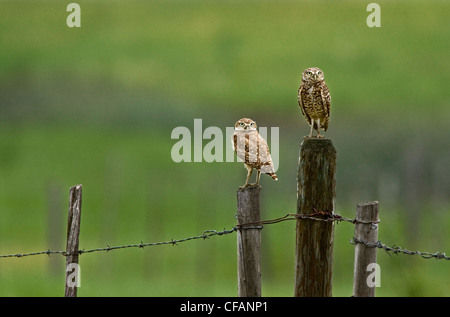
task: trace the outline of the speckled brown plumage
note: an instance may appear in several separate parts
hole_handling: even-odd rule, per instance
[[[273,164],[268,145],[265,139],[261,137],[257,130],[257,126],[255,122],[248,118],[241,118],[235,125],[235,130],[232,139],[233,148],[239,158],[243,161],[248,172],[247,174],[246,183],[240,188],[244,188],[251,185],[259,185],[260,172],[270,175],[274,180],[278,180],[276,173],[275,173]],[[258,172],[256,183],[252,184],[248,183],[254,167]]]
[[[298,102],[303,115],[311,128],[309,137],[313,137],[312,133],[314,128],[317,132],[317,137],[323,137],[320,133],[320,129],[327,131],[329,123],[331,97],[327,86],[324,80],[324,74],[320,69],[316,67],[305,69],[302,75],[302,81],[298,91]]]

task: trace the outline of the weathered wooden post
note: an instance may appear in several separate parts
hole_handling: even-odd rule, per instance
[[[355,231],[355,243],[354,273],[353,296],[356,297],[375,297],[375,291],[376,281],[373,281],[372,274],[377,279],[379,276],[377,271],[379,268],[376,263],[377,253],[377,248],[373,246],[369,246],[364,243],[365,242],[376,245],[378,238],[379,207],[379,202],[375,201],[374,202],[362,203],[357,205]],[[375,270],[374,274],[371,273]]]
[[[77,288],[79,284],[79,244],[80,222],[81,213],[82,191],[82,185],[77,185],[70,188],[70,190],[67,236],[66,253],[65,293],[65,297],[77,297]]]
[[[294,295],[298,297],[327,297],[332,296],[332,273],[334,230],[334,222],[329,222],[298,219],[296,226],[296,252],[295,256],[296,262],[295,266],[296,270],[295,290]],[[310,214],[316,212],[334,213],[335,190],[336,151],[330,139],[320,138],[305,138],[300,147],[297,181],[297,214]]]
[[[261,276],[260,253],[261,235],[260,231],[262,227],[258,225],[248,225],[241,227],[239,226],[243,224],[256,223],[260,222],[260,186],[251,186],[237,191],[237,214],[238,228],[237,232],[238,268],[238,297],[261,297]]]

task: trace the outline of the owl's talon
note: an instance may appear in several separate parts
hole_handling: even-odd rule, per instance
[[[249,186],[257,186],[261,189],[262,188],[260,184],[259,186],[259,183],[251,183],[253,184],[249,184]]]

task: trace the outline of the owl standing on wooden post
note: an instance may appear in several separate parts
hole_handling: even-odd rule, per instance
[[[298,101],[301,111],[311,128],[309,136],[311,139],[313,136],[313,129],[317,130],[317,138],[324,138],[320,133],[320,129],[327,131],[329,122],[330,110],[330,101],[331,99],[329,90],[324,80],[324,76],[323,71],[316,67],[304,69],[302,76],[302,81],[298,91]]]
[[[236,122],[234,132],[232,138],[232,145],[234,150],[239,158],[244,161],[244,164],[248,171],[246,181],[244,185],[240,187],[241,189],[250,186],[259,185],[260,176],[261,172],[270,175],[274,180],[278,180],[269,150],[269,147],[265,139],[258,133],[256,123],[251,119],[247,118],[243,118]],[[254,167],[257,171],[256,183],[249,184],[249,179],[252,173]]]

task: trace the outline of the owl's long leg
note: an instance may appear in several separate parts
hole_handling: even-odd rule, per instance
[[[324,136],[320,134],[321,125],[320,123],[320,119],[318,119],[317,122],[317,129],[318,135],[317,133],[317,138],[324,138]]]
[[[243,189],[249,186],[250,186],[249,181],[249,179],[252,174],[253,168],[245,164],[245,168],[246,167],[248,171],[246,181],[244,185],[239,187],[239,188]]]
[[[315,119],[311,118],[311,122],[310,126],[311,124],[311,128],[310,132],[309,137],[312,138],[314,123],[314,120]]]
[[[257,174],[256,183],[249,184],[252,186],[256,185],[261,187],[259,184],[261,172],[260,170],[257,170]]]

